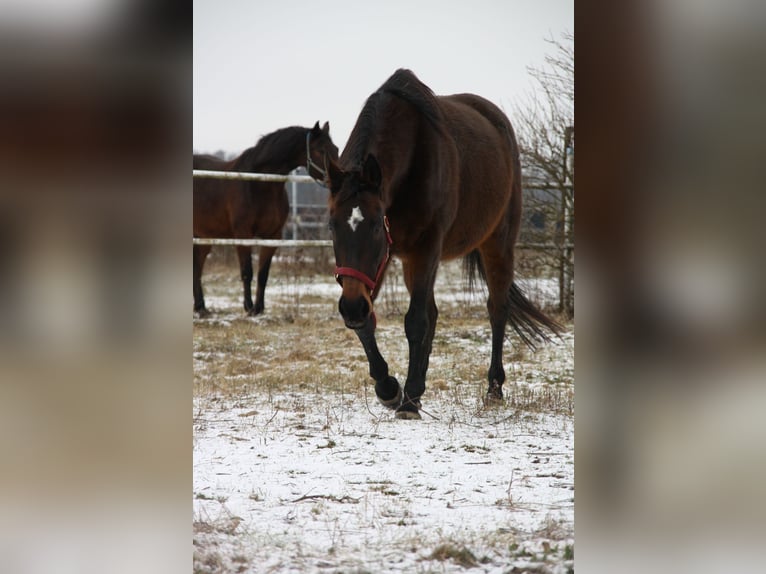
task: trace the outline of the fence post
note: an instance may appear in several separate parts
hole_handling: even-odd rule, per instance
[[[294,180],[290,182],[291,188],[291,202],[290,200],[292,215],[292,239],[294,240],[298,239],[297,220],[297,184]]]
[[[573,242],[571,237],[572,233],[572,216],[570,206],[570,199],[567,195],[571,189],[571,202],[574,200],[573,166],[574,146],[573,147],[574,126],[567,126],[564,133],[564,150],[563,165],[564,185],[561,189],[562,197],[562,211],[563,223],[562,228],[563,236],[560,271],[560,309],[569,317],[573,317],[573,275],[572,250],[570,246]]]

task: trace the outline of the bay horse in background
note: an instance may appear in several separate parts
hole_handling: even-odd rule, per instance
[[[520,158],[514,131],[506,115],[491,102],[472,94],[437,96],[409,70],[399,69],[367,99],[338,162],[327,158],[330,221],[336,260],[335,275],[343,290],[337,306],[346,326],[355,331],[365,351],[378,400],[402,419],[418,419],[437,318],[434,285],[440,260],[464,257],[471,283],[477,274],[488,284],[487,306],[492,333],[492,347],[486,400],[490,403],[502,402],[505,374],[501,358],[507,322],[527,344],[533,347],[536,340],[550,340],[549,333],[558,334],[562,327],[531,304],[514,282],[514,248],[520,228],[522,201]],[[402,261],[404,280],[411,299],[405,318],[405,330],[409,345],[409,365],[404,389],[392,375],[376,344],[374,303],[391,254]]]
[[[281,239],[289,208],[287,193],[283,182],[242,181],[195,177],[193,185],[193,236],[201,238],[248,238]],[[320,180],[325,174],[319,166],[326,157],[337,159],[339,150],[332,142],[327,121],[321,129],[318,122],[311,128],[294,126],[281,129],[262,137],[255,146],[248,148],[237,159],[226,161],[214,156],[194,154],[193,169],[240,172],[258,172],[284,175],[300,166],[306,166],[311,176]],[[253,305],[251,290],[253,272],[250,246],[236,246],[244,292],[244,310],[252,316],[264,311],[264,294],[272,258],[277,247],[260,247],[259,254],[256,299]],[[207,315],[201,283],[201,276],[205,260],[212,247],[208,245],[193,245],[193,285],[194,311],[201,316]]]

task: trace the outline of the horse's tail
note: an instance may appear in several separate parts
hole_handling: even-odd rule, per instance
[[[535,342],[551,342],[549,333],[558,337],[564,330],[563,326],[545,314],[527,299],[516,283],[513,283],[509,291],[509,312],[508,321],[511,326],[528,347],[535,349]]]
[[[507,297],[508,309],[507,322],[527,346],[534,350],[538,343],[551,342],[551,335],[558,336],[564,331],[563,327],[536,307],[524,294],[515,281],[509,289]],[[473,289],[477,274],[485,284],[486,282],[486,273],[478,250],[474,250],[464,258],[464,267],[468,280],[469,288]]]

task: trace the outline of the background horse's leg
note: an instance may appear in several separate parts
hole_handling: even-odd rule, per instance
[[[251,313],[253,306],[251,294],[251,285],[253,274],[251,254],[251,247],[247,246],[237,246],[237,252],[240,268],[240,275],[242,280],[244,292],[244,308],[246,312]]]
[[[479,251],[489,294],[487,306],[492,333],[492,342],[491,361],[487,376],[488,380],[487,400],[491,402],[502,401],[503,396],[502,387],[506,377],[503,365],[503,346],[505,338],[505,332],[510,310],[509,291],[513,282],[513,247],[508,248],[503,245],[502,237],[493,234],[480,246]]]
[[[259,251],[259,268],[257,278],[256,300],[254,309],[251,312],[252,315],[257,315],[264,311],[264,297],[266,284],[268,279],[271,262],[274,255],[277,249],[276,247],[261,247]]]
[[[410,293],[410,305],[405,317],[405,330],[409,345],[409,361],[408,374],[404,389],[404,395],[402,404],[397,411],[397,418],[419,419],[420,398],[425,390],[425,382],[438,314],[433,292],[438,264],[438,256],[431,260],[422,261],[410,259],[403,263],[403,270],[405,283]]]
[[[201,277],[204,264],[206,258],[211,249],[210,245],[193,245],[193,285],[194,311],[201,316],[209,314],[205,307],[204,298],[201,283]]]
[[[371,319],[363,328],[354,330],[363,346],[368,359],[370,376],[376,381],[375,388],[376,395],[380,403],[388,408],[395,409],[401,404],[402,394],[401,388],[397,380],[389,375],[388,365],[380,353],[376,343],[375,332],[375,323]]]

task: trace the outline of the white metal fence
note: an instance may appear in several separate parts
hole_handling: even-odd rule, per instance
[[[291,248],[312,247],[332,247],[332,240],[310,240],[282,239],[278,240],[253,238],[196,238],[192,239],[194,245],[215,245],[283,247]],[[308,175],[286,175],[244,172],[232,172],[209,170],[193,170],[193,177],[247,181],[282,182],[309,183],[316,183],[315,179]],[[560,250],[563,245],[557,244],[537,242],[533,243],[527,242],[518,242],[515,247],[522,249]],[[562,248],[573,249],[573,245],[567,245]],[[293,188],[293,204],[295,205],[295,192]]]
[[[301,226],[297,212],[298,206],[295,183],[316,183],[315,179],[308,175],[285,175],[243,172],[231,172],[208,170],[193,170],[193,177],[226,179],[231,180],[277,182],[291,182],[291,197],[292,233],[293,237],[297,237],[297,227]],[[194,237],[192,242],[196,245],[239,246],[296,248],[319,247],[323,248],[332,247],[332,241],[325,239],[279,239],[239,238],[198,238]],[[571,276],[573,270],[564,268],[571,267],[571,254],[574,248],[573,244],[569,242],[553,242],[521,241],[516,244],[516,248],[541,251],[560,251],[565,256],[560,258],[561,273],[560,282],[563,287],[566,273]],[[309,224],[314,226],[318,224],[314,222]]]
[[[246,172],[231,172],[211,170],[193,170],[193,177],[222,179],[244,181],[280,182],[289,183],[290,203],[290,217],[285,231],[291,235],[292,239],[273,240],[249,239],[228,239],[194,238],[194,244],[201,245],[229,245],[252,246],[293,247],[327,247],[332,245],[328,239],[310,239],[298,240],[299,233],[309,228],[318,228],[322,225],[315,220],[317,208],[324,209],[325,205],[319,206],[312,204],[301,204],[298,200],[298,183],[316,184],[316,180],[309,175],[295,174],[284,175]],[[314,217],[303,218],[300,212],[307,210],[313,212]]]
[[[245,181],[283,182],[316,183],[315,179],[308,175],[287,175],[245,172],[236,172],[209,170],[201,170],[195,169],[193,172],[193,177],[220,179],[238,180]]]
[[[256,238],[240,239],[203,238],[193,238],[193,244],[198,245],[224,245],[270,247],[332,247],[332,240],[286,240],[260,239]]]

